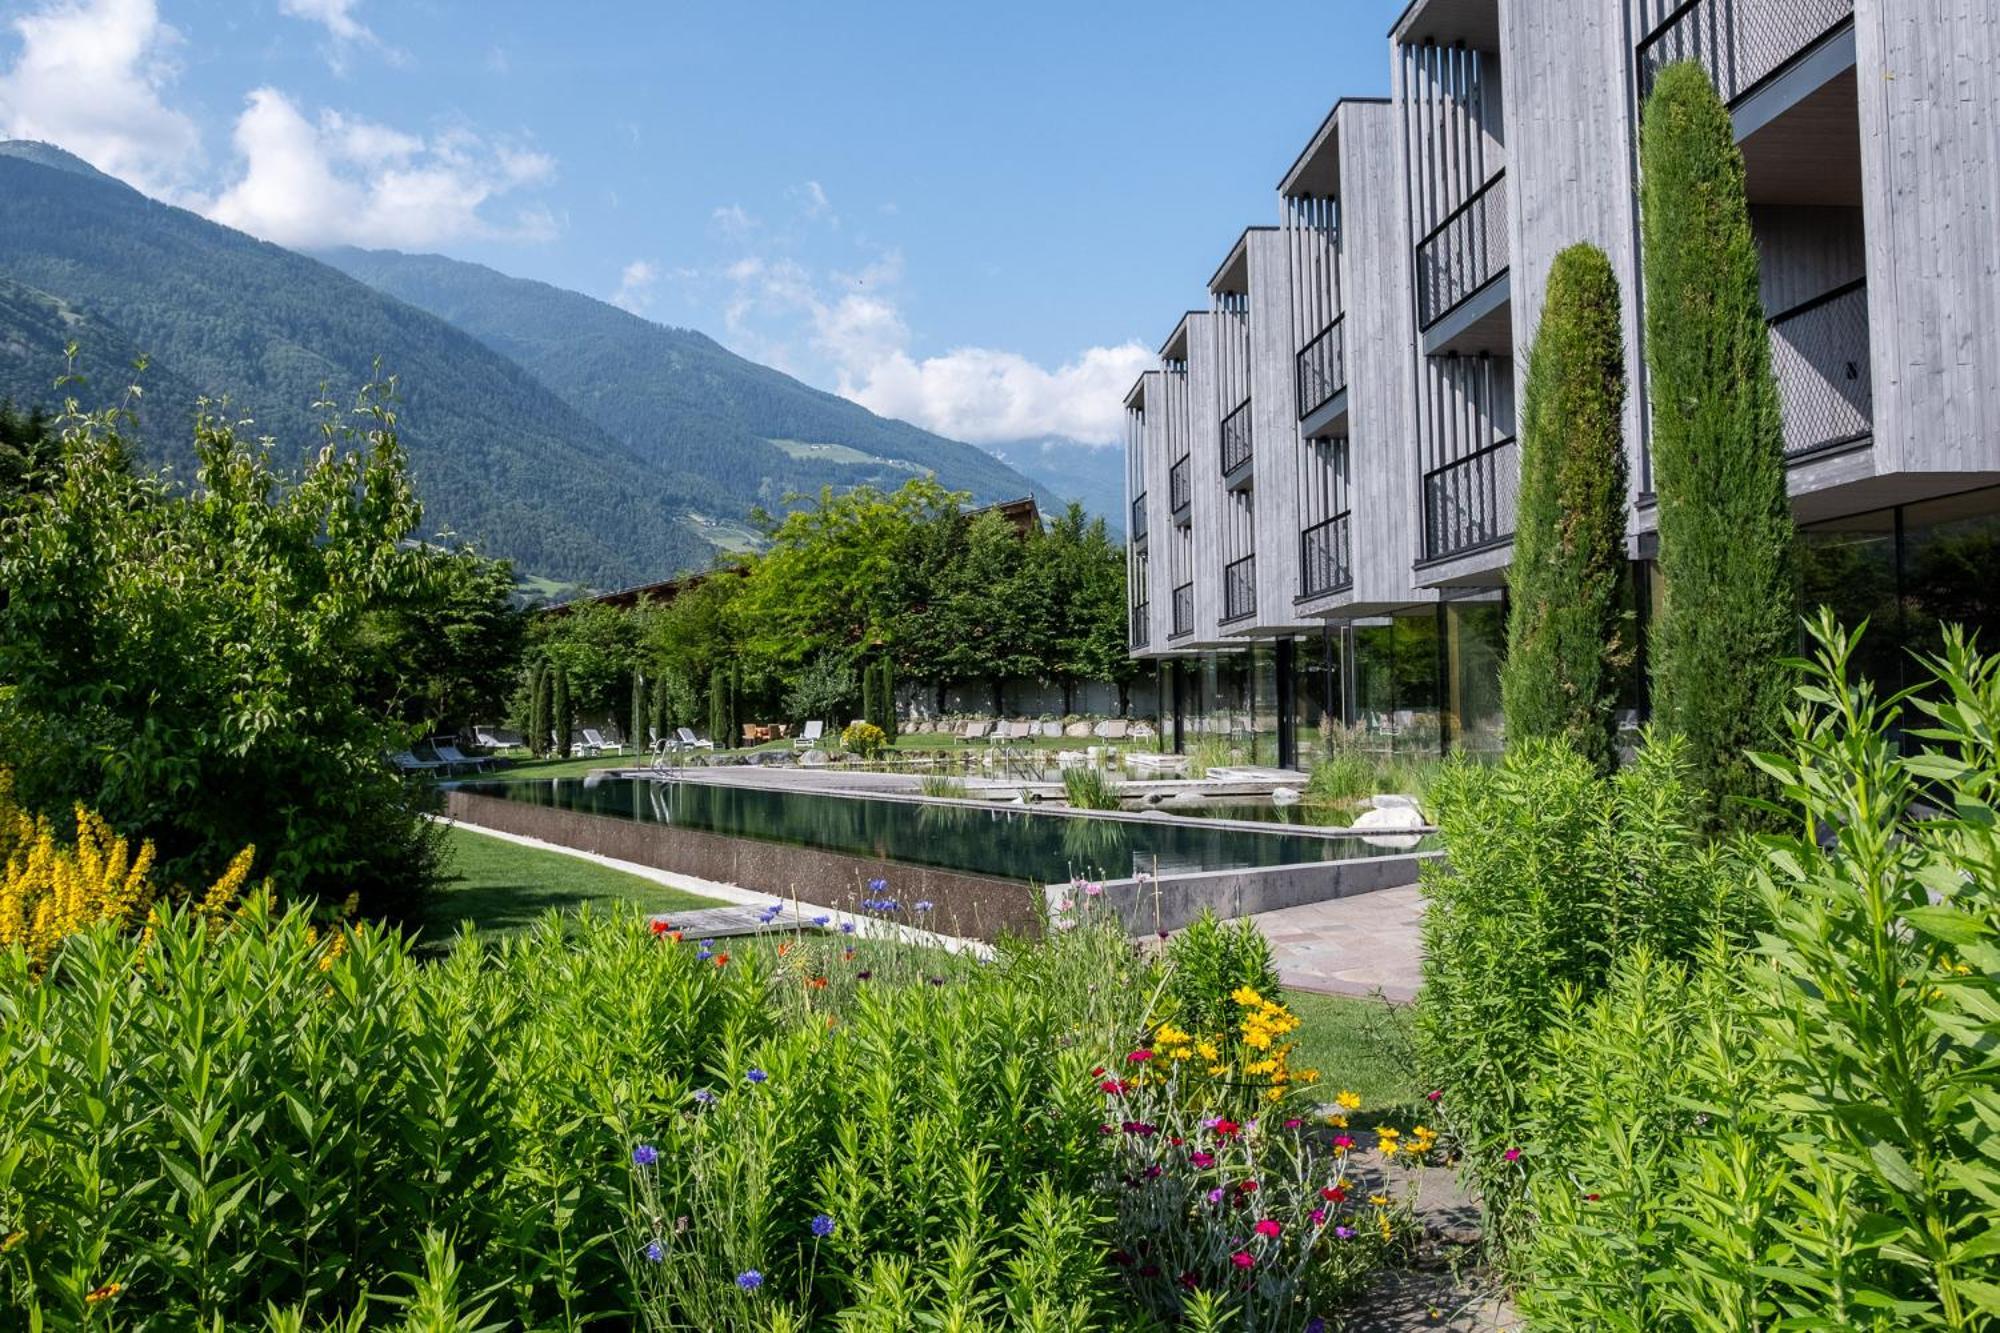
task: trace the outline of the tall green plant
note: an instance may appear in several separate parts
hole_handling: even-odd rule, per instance
[[[739,727],[736,677],[730,669],[719,667],[711,675],[709,689],[709,725],[711,742],[719,749],[735,749],[739,742]]]
[[[547,755],[550,751],[554,719],[552,695],[553,683],[551,666],[544,658],[536,662],[533,668],[530,684],[529,732],[528,741],[531,753],[538,757]]]
[[[551,715],[555,752],[562,759],[570,758],[572,747],[572,734],[575,720],[569,673],[566,667],[558,663],[553,668],[553,680],[551,692]]]
[[[648,733],[650,718],[646,681],[641,671],[634,669],[631,681],[630,723],[626,741],[631,747],[643,749],[648,743]]]
[[[892,659],[886,652],[879,661],[880,680],[878,688],[878,697],[881,714],[878,723],[888,737],[889,743],[893,745],[898,734],[898,723],[896,701],[895,673]]]
[[[1563,738],[1601,772],[1615,766],[1617,686],[1631,656],[1618,597],[1625,558],[1626,463],[1622,431],[1626,389],[1618,284],[1607,257],[1594,246],[1579,244],[1560,252],[1552,266],[1540,323],[1530,355],[1522,412],[1520,489],[1510,590],[1508,652],[1500,680],[1508,739]]]
[[[860,720],[879,728],[880,707],[878,698],[879,678],[872,662],[864,662],[861,671],[861,701]]]
[[[1746,754],[1775,740],[1782,726],[1788,683],[1782,662],[1795,645],[1794,528],[1786,493],[1780,409],[1759,288],[1759,259],[1749,220],[1743,163],[1729,113],[1699,66],[1679,63],[1662,71],[1645,106],[1641,135],[1641,199],[1654,484],[1664,596],[1649,641],[1653,709],[1660,726],[1683,736],[1713,821],[1734,822],[1747,814],[1737,798],[1768,791]]]

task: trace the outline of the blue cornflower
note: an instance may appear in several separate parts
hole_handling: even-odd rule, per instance
[[[647,1144],[639,1144],[632,1150],[632,1159],[635,1164],[641,1166],[652,1166],[659,1160],[657,1150],[653,1145]]]
[[[745,1075],[747,1081],[753,1084],[761,1084],[767,1081],[769,1075],[759,1068],[751,1068]]]
[[[868,884],[869,889],[878,894],[886,890],[887,886],[887,879],[878,877],[870,880]]]
[[[752,1269],[739,1274],[735,1280],[737,1285],[745,1291],[755,1291],[763,1285],[764,1279],[762,1274],[758,1270]]]
[[[656,1239],[650,1242],[643,1251],[645,1258],[649,1261],[656,1264],[663,1262],[665,1255],[665,1250],[661,1242]]]
[[[929,900],[919,900],[913,906],[913,911],[917,913],[926,913],[933,910],[934,904]]]
[[[711,937],[711,939],[704,939],[700,941],[700,944],[703,949],[707,949],[712,948],[714,941]]]
[[[853,934],[855,930],[854,922],[848,921],[842,923],[840,928],[842,933],[847,934]]]
[[[705,1106],[713,1106],[719,1099],[717,1094],[707,1087],[696,1089],[692,1094],[692,1098],[699,1104]]]
[[[709,961],[713,956],[710,950],[704,948],[697,953],[697,961]]]
[[[830,923],[831,919],[829,915],[818,915],[812,918],[813,924],[820,927],[825,927]]]
[[[810,1226],[813,1235],[821,1239],[831,1236],[835,1229],[835,1220],[829,1215],[823,1213],[815,1216],[812,1220]]]

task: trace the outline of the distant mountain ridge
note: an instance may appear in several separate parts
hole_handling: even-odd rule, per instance
[[[752,505],[776,506],[786,494],[869,482],[889,487],[926,470],[982,504],[1032,493],[1047,507],[1057,495],[983,450],[898,422],[739,357],[697,332],[662,327],[586,296],[441,257],[344,249],[318,258],[294,253],[150,199],[50,144],[0,141],[0,397],[54,405],[66,391],[89,407],[125,400],[125,385],[140,382],[143,445],[150,460],[186,469],[196,399],[230,395],[231,411],[277,439],[293,462],[316,441],[322,388],[344,401],[380,367],[400,381],[399,418],[431,529],[452,531],[538,575],[604,587],[644,582],[702,565],[754,536],[743,522]],[[55,391],[69,341],[77,343],[84,388]],[[150,366],[136,377],[131,363],[143,354]]]
[[[891,488],[924,470],[983,504],[1033,494],[1045,507],[1060,502],[1055,494],[985,450],[871,413],[860,405],[738,356],[699,332],[660,325],[588,296],[442,256],[345,248],[322,253],[319,258],[379,290],[437,315],[518,363],[638,456],[666,470],[698,470],[747,503],[775,506],[789,493],[868,483]]]

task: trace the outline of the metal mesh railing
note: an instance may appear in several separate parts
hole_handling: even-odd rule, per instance
[[[1143,649],[1149,646],[1150,634],[1150,611],[1149,602],[1141,601],[1132,605],[1130,613],[1130,646],[1135,649]]]
[[[1221,421],[1221,470],[1226,475],[1233,473],[1250,461],[1252,454],[1252,439],[1250,402],[1247,398]]]
[[[1296,355],[1296,383],[1299,417],[1306,418],[1347,387],[1347,375],[1344,356],[1344,316],[1336,318]]]
[[[1171,467],[1169,476],[1170,510],[1176,516],[1184,514],[1191,504],[1191,488],[1190,457],[1183,457]]]
[[[1348,512],[1343,512],[1303,530],[1301,534],[1301,596],[1312,597],[1336,591],[1352,585],[1352,574]]]
[[[1145,492],[1132,501],[1130,536],[1132,541],[1136,542],[1145,539],[1148,534],[1148,528]]]
[[[1255,580],[1255,554],[1231,562],[1223,568],[1223,589],[1224,595],[1223,622],[1230,622],[1250,616],[1256,609]]]
[[[1509,437],[1428,472],[1423,477],[1426,559],[1438,559],[1491,544],[1513,534],[1519,475],[1519,458],[1514,437]]]
[[[1190,582],[1177,586],[1172,592],[1172,633],[1175,637],[1184,636],[1191,633],[1194,627],[1194,585]]]
[[[1506,177],[1499,172],[1435,228],[1416,248],[1416,261],[1420,325],[1428,329],[1505,270],[1509,263]]]
[[[1790,457],[1862,439],[1872,432],[1872,380],[1870,372],[1866,281],[1855,281],[1787,311],[1769,321],[1772,364],[1780,395],[1785,453]]]
[[[1649,95],[1655,76],[1668,64],[1692,60],[1704,67],[1724,101],[1733,105],[1785,67],[1795,57],[1853,15],[1855,0],[1688,0],[1674,9],[1640,42],[1637,51],[1641,98]]]

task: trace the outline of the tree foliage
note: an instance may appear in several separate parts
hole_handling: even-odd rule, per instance
[[[65,417],[53,481],[0,521],[0,680],[0,737],[16,766],[23,803],[44,812],[86,805],[121,832],[155,841],[165,883],[211,882],[246,844],[258,847],[255,870],[285,893],[315,893],[337,900],[358,892],[367,911],[406,911],[433,875],[432,841],[419,818],[423,798],[402,783],[383,758],[410,734],[382,709],[368,643],[374,617],[433,593],[450,563],[407,541],[421,516],[386,395],[367,392],[352,417],[331,418],[322,426],[323,449],[295,478],[280,475],[266,447],[244,444],[226,417],[207,410],[195,426],[196,480],[186,488],[133,470],[118,414]]]
[[[1557,256],[1551,270],[1541,321],[1530,354],[1522,412],[1521,478],[1510,590],[1509,643],[1501,683],[1508,739],[1562,738],[1602,773],[1615,765],[1617,687],[1631,654],[1618,597],[1625,563],[1626,462],[1621,428],[1626,388],[1617,281],[1607,258],[1594,246],[1576,244]]]
[[[1786,703],[1787,677],[1782,663],[1796,645],[1794,528],[1786,492],[1780,411],[1759,287],[1759,262],[1748,214],[1743,163],[1728,112],[1700,67],[1683,63],[1663,70],[1645,107],[1641,138],[1641,211],[1660,570],[1666,589],[1649,642],[1653,708],[1660,725],[1685,737],[1714,819],[1738,819],[1744,809],[1730,799],[1767,790],[1745,755],[1777,737]]]

